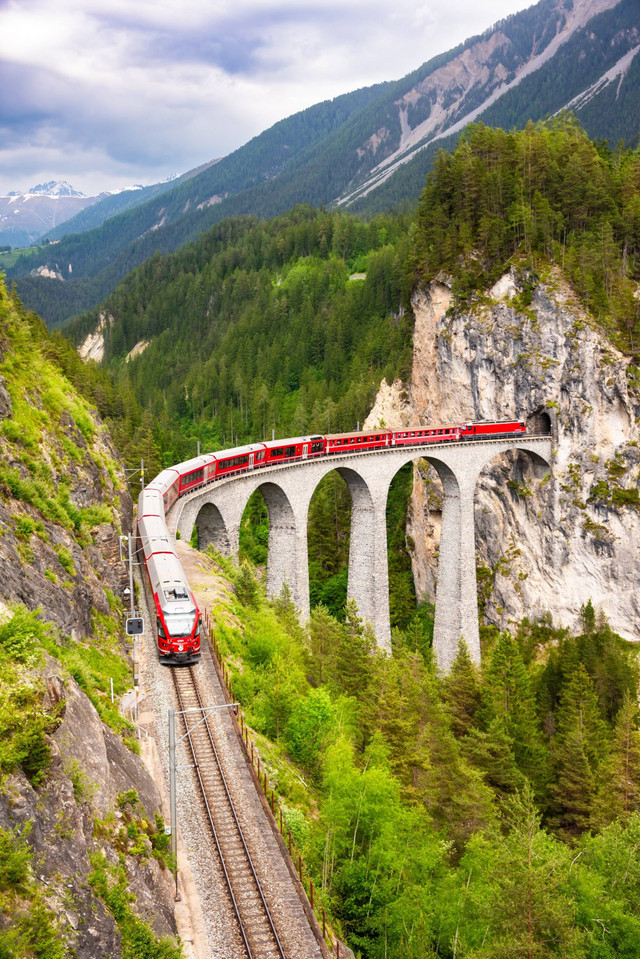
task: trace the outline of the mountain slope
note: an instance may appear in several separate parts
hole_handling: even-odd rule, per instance
[[[638,133],[640,14],[636,0],[542,0],[536,5],[501,22],[483,34],[430,61],[398,82],[379,85],[317,106],[284,120],[211,168],[156,199],[108,221],[100,229],[61,241],[52,251],[19,261],[12,271],[24,300],[53,323],[98,303],[127,271],[158,250],[169,253],[225,217],[249,213],[268,218],[304,201],[320,206],[337,203],[371,212],[400,204],[415,204],[435,153],[442,146],[451,146],[462,128],[475,117],[511,129],[571,105],[588,123],[592,137],[621,136],[632,142]],[[28,275],[42,265],[68,278],[64,284]]]
[[[429,170],[434,153],[471,121],[481,118],[487,125],[522,128],[530,118],[536,120],[568,108],[574,111],[592,137],[616,140],[622,137],[631,142],[637,140],[639,100],[637,77],[640,67],[640,13],[636,0],[564,2],[548,0],[498,25],[495,30],[450,66],[415,82],[395,105],[404,122],[404,136],[393,151],[382,158],[360,185],[347,191],[338,202],[348,206],[382,186],[413,160],[423,176]]]

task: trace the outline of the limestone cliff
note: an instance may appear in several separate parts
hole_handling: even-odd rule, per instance
[[[640,640],[640,599],[637,568],[640,558],[639,439],[640,394],[636,368],[611,345],[577,301],[558,269],[539,277],[512,269],[471,309],[453,309],[449,279],[444,276],[414,297],[414,353],[411,385],[385,383],[367,422],[394,425],[524,417],[533,430],[550,426],[554,437],[555,463],[550,474],[537,480],[525,455],[497,459],[481,476],[476,495],[476,541],[480,594],[488,621],[501,625],[549,610],[557,623],[573,627],[582,605],[590,598],[618,633],[630,639]],[[418,596],[433,599],[437,572],[440,496],[437,475],[423,464],[416,467],[408,530]]]

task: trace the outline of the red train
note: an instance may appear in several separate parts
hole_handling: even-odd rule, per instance
[[[165,522],[165,514],[182,495],[217,480],[259,469],[321,457],[331,457],[399,447],[420,447],[454,442],[509,438],[526,432],[526,425],[521,419],[495,422],[467,423],[446,427],[409,427],[398,430],[378,429],[339,434],[317,435],[263,442],[203,455],[164,470],[141,492],[138,502],[138,534],[146,566],[145,584],[149,593],[150,605],[156,611],[158,652],[161,660],[168,663],[195,662],[200,659],[200,613],[177,556]]]

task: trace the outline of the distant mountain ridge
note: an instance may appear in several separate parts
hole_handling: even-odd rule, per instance
[[[156,251],[171,252],[223,219],[240,213],[271,217],[301,202],[347,208],[369,213],[416,203],[437,149],[452,147],[460,131],[473,119],[511,130],[571,106],[591,137],[637,142],[640,110],[640,6],[637,0],[541,0],[537,4],[496,24],[484,33],[435,58],[397,82],[383,83],[315,106],[282,121],[206,170],[108,220],[87,234],[67,236],[43,256],[25,258],[12,271],[23,299],[53,324],[99,303],[126,273]],[[66,278],[64,292],[59,281],[28,275],[42,267]],[[102,203],[80,216],[100,216]]]
[[[44,195],[52,197],[70,197],[85,198],[86,195],[81,192],[77,191],[66,181],[58,181],[52,180],[43,184],[39,184],[31,188],[27,191],[27,195]]]
[[[13,191],[4,196],[0,196],[0,245],[9,245],[16,247],[26,246],[35,242],[56,224],[65,222],[88,206],[97,203],[100,197],[88,197],[76,190],[66,181],[53,180],[33,186],[25,193]]]

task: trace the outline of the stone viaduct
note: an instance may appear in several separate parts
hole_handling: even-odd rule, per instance
[[[352,496],[352,510],[348,584],[348,596],[356,601],[361,617],[373,625],[379,645],[390,648],[390,632],[386,519],[387,496],[392,479],[404,464],[423,458],[437,470],[444,492],[435,613],[434,647],[439,668],[446,673],[454,660],[460,639],[463,635],[472,656],[479,663],[480,653],[475,558],[474,497],[476,482],[481,471],[495,456],[513,449],[526,452],[537,466],[550,468],[552,444],[550,436],[529,437],[404,448],[398,447],[277,466],[220,481],[188,495],[175,504],[167,519],[170,529],[188,541],[196,524],[201,548],[211,544],[224,555],[238,555],[241,518],[250,495],[259,488],[267,504],[269,519],[267,595],[278,595],[286,579],[303,619],[309,615],[309,590],[307,520],[310,501],[319,481],[334,469],[345,479]]]

